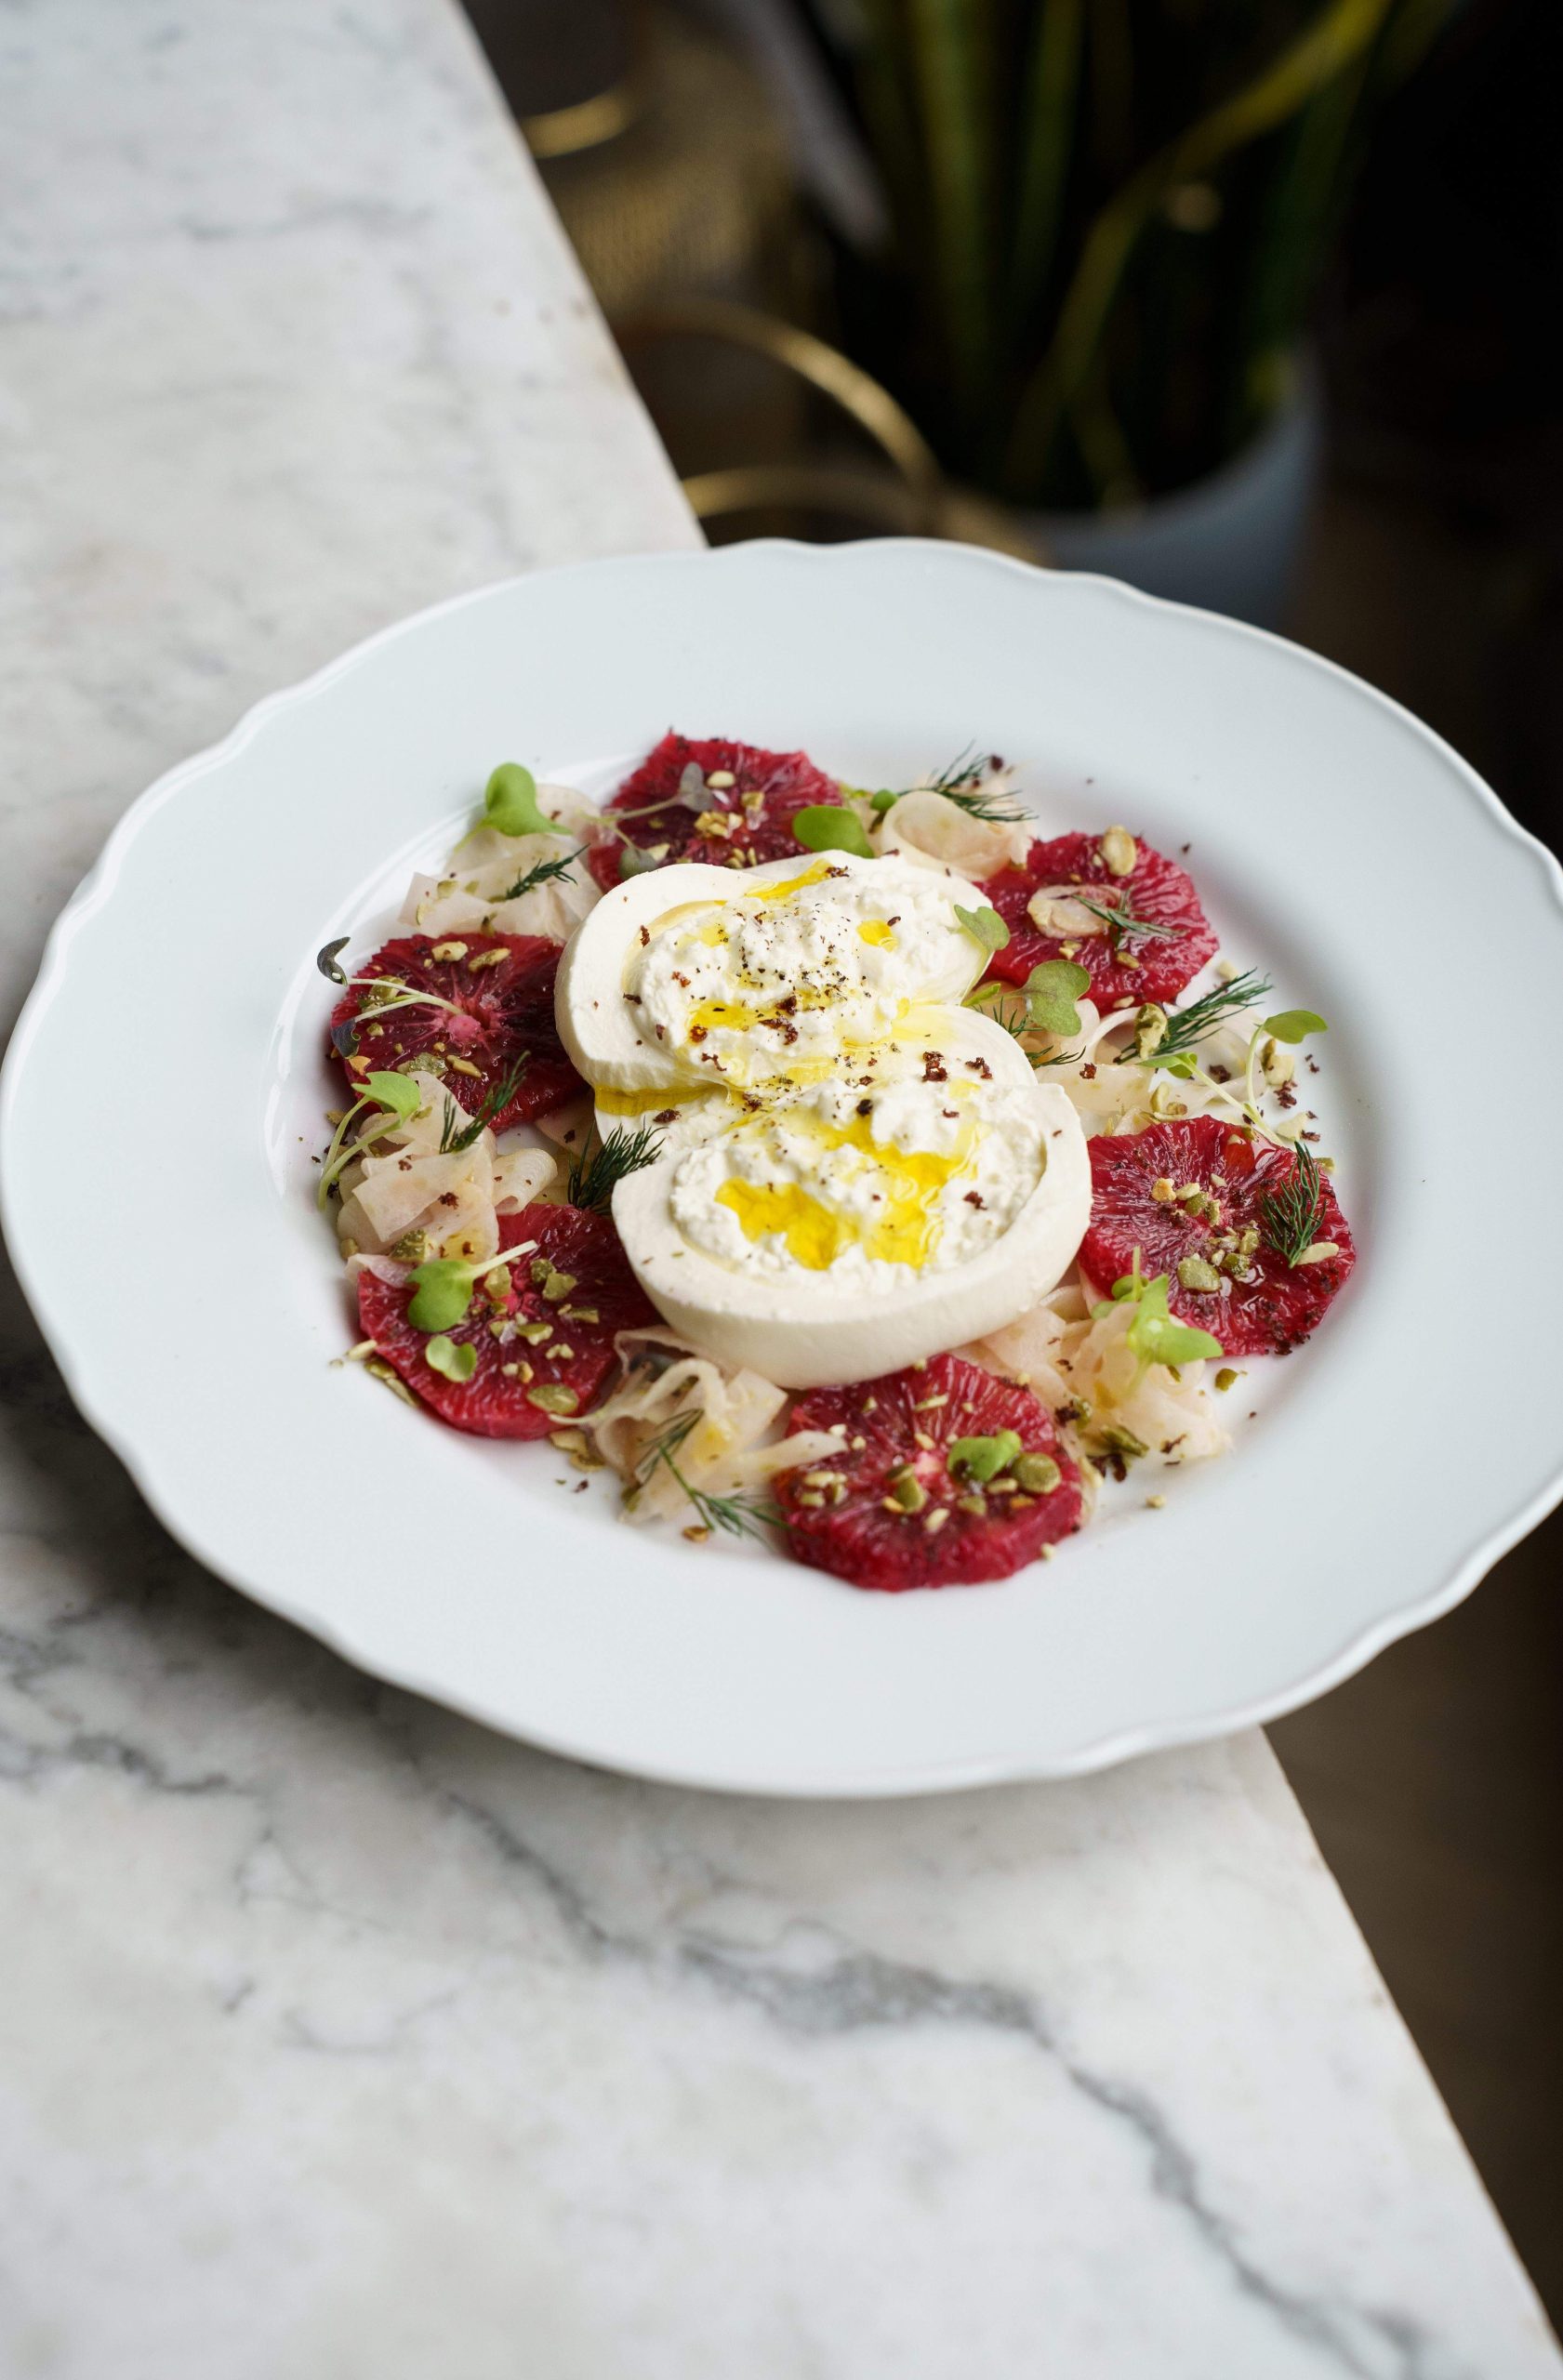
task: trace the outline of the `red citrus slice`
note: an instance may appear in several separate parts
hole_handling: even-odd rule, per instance
[[[1034,1396],[960,1357],[945,1355],[869,1382],[810,1391],[795,1402],[790,1429],[841,1429],[841,1452],[817,1464],[780,1474],[774,1485],[796,1558],[866,1588],[892,1592],[1008,1577],[1080,1524],[1080,1474],[1060,1446],[1053,1418]],[[1012,1462],[985,1482],[951,1463],[951,1450],[960,1440],[993,1439],[1012,1432],[1021,1445]]]
[[[1127,876],[1114,875],[1103,856],[1103,839],[1082,832],[1034,843],[1024,865],[988,878],[982,888],[1011,931],[1008,946],[994,955],[988,972],[1018,985],[1041,962],[1067,956],[1088,971],[1092,980],[1088,997],[1103,1014],[1122,1005],[1171,1001],[1215,954],[1218,943],[1203,914],[1194,885],[1183,868],[1142,842],[1135,842],[1134,866]],[[1093,932],[1040,930],[1029,915],[1028,903],[1043,888],[1068,894],[1077,887],[1084,897],[1113,913],[1130,912],[1125,928],[1109,927],[1088,910],[1083,920],[1102,929]],[[1135,923],[1162,931],[1136,932]]]
[[[666,845],[662,865],[689,861],[748,866],[798,853],[791,820],[805,806],[841,803],[841,786],[819,771],[802,751],[782,754],[722,739],[690,739],[669,732],[613,797],[604,814],[622,818],[621,832],[600,840],[589,854],[592,873],[605,891],[620,881],[624,838],[643,852]],[[687,795],[683,780],[692,768],[704,781],[703,788],[691,777]]]
[[[524,1071],[503,1108],[488,1120],[496,1130],[551,1111],[576,1095],[584,1086],[563,1050],[554,1022],[554,980],[562,945],[549,938],[466,932],[441,939],[417,935],[394,939],[353,971],[355,975],[406,985],[409,997],[355,983],[331,1013],[331,1046],[352,1079],[374,1069],[408,1071],[420,1065],[439,1074],[467,1114],[475,1115],[523,1059]]]
[[[431,1337],[406,1319],[414,1292],[363,1271],[358,1285],[361,1328],[419,1400],[457,1429],[491,1437],[532,1440],[568,1424],[576,1414],[589,1410],[615,1363],[614,1334],[658,1319],[632,1276],[610,1219],[571,1207],[539,1204],[499,1219],[501,1249],[536,1244],[512,1264],[478,1281],[467,1316],[442,1336],[456,1349],[473,1348],[476,1367],[465,1382],[448,1377],[429,1364]]]
[[[1312,1204],[1305,1159],[1295,1151],[1264,1143],[1212,1116],[1161,1122],[1139,1133],[1091,1140],[1093,1213],[1079,1256],[1082,1269],[1104,1295],[1133,1268],[1136,1249],[1145,1276],[1170,1275],[1169,1305],[1177,1318],[1210,1330],[1228,1355],[1287,1352],[1310,1336],[1356,1262],[1351,1234],[1328,1177],[1317,1175],[1317,1210]],[[1334,1252],[1293,1263],[1303,1242]]]

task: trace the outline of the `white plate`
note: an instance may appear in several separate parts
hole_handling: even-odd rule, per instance
[[[1563,1490],[1549,1250],[1563,1172],[1563,1120],[1541,1056],[1563,973],[1563,874],[1447,747],[1366,686],[1276,639],[1122,589],[946,545],[899,542],[822,549],[771,544],[573,568],[500,585],[404,622],[250,715],[225,743],[170,774],[131,809],[57,927],[4,1076],[3,1199],[10,1250],[74,1395],[168,1526],[215,1570],[373,1671],[540,1743],[629,1771],[760,1792],[884,1794],[1071,1773],[1291,1709],[1454,1603]],[[309,1192],[327,1086],[318,1046],[328,998],[311,959],[329,937],[376,932],[501,757],[593,785],[669,725],[808,750],[851,780],[895,784],[974,740],[1011,758],[1053,832],[1121,821],[1189,862],[1228,952],[1332,1021],[1318,1097],[1361,1258],[1317,1342],[1232,1395],[1238,1453],[1165,1484],[1165,1511],[1132,1495],[1053,1561],[1002,1584],[892,1597],[859,1593],[778,1557],[633,1532],[544,1449],[489,1445],[443,1431],[333,1357],[355,1335]]]

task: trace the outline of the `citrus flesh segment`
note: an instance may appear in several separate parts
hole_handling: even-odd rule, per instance
[[[616,1363],[615,1334],[658,1319],[634,1279],[609,1218],[563,1205],[537,1204],[499,1219],[501,1250],[518,1249],[515,1263],[477,1281],[466,1316],[443,1334],[429,1334],[408,1320],[413,1286],[391,1284],[365,1269],[357,1281],[361,1329],[419,1400],[453,1427],[470,1434],[514,1440],[538,1439],[591,1408]],[[436,1354],[451,1363],[445,1348],[474,1350],[474,1368],[464,1382],[434,1367],[428,1358],[437,1339]],[[452,1368],[465,1368],[465,1358],[457,1352]]]
[[[1142,841],[1133,841],[1133,866],[1126,875],[1114,874],[1104,852],[1119,856],[1110,838],[1075,832],[1033,844],[1023,866],[1006,868],[987,879],[983,891],[1009,928],[1010,941],[991,960],[988,973],[1019,985],[1042,962],[1066,957],[1092,977],[1088,997],[1103,1014],[1122,1006],[1172,1001],[1215,954],[1218,945],[1187,872]],[[1054,896],[1047,905],[1058,930],[1039,926],[1028,906],[1040,892]]]
[[[603,814],[618,822],[617,832],[605,831],[589,854],[590,872],[604,890],[612,889],[631,869],[625,865],[627,841],[637,855],[656,853],[656,866],[692,861],[744,867],[794,855],[801,850],[791,825],[798,812],[812,805],[842,803],[841,788],[801,752],[779,753],[721,738],[693,739],[669,732],[615,794]]]
[[[1081,1493],[1078,1470],[1061,1446],[1053,1417],[1035,1396],[960,1356],[944,1355],[871,1382],[809,1392],[792,1407],[789,1429],[837,1431],[840,1451],[812,1465],[777,1475],[775,1492],[794,1557],[864,1588],[885,1592],[976,1582],[1010,1576],[1081,1523]],[[998,1448],[1010,1458],[986,1481],[951,1454],[961,1441],[1000,1441],[1003,1432],[1013,1435]]]
[[[470,1117],[497,1096],[518,1064],[523,1069],[501,1109],[486,1118],[496,1131],[554,1110],[578,1095],[584,1087],[564,1051],[554,1021],[554,979],[563,945],[546,937],[466,932],[444,938],[415,935],[394,939],[352,971],[371,983],[354,983],[334,1009],[330,1024],[331,1049],[353,1082],[374,1070],[436,1072]]]
[[[1082,1271],[1104,1296],[1133,1269],[1136,1250],[1144,1276],[1169,1276],[1169,1308],[1179,1319],[1212,1332],[1228,1356],[1288,1352],[1311,1335],[1352,1269],[1357,1251],[1329,1177],[1318,1176],[1318,1208],[1304,1248],[1287,1224],[1308,1214],[1309,1201],[1300,1156],[1208,1116],[1160,1122],[1139,1133],[1092,1139],[1093,1211],[1080,1257]]]

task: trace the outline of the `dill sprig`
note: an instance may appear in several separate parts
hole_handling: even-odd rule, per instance
[[[1027,813],[1018,806],[1009,793],[984,790],[982,782],[986,773],[984,760],[969,747],[922,788],[940,793],[977,821],[1005,825],[1023,823]]]
[[[1278,1189],[1263,1197],[1259,1204],[1262,1236],[1274,1252],[1284,1259],[1290,1270],[1300,1264],[1307,1250],[1316,1244],[1322,1212],[1322,1183],[1318,1165],[1307,1146],[1299,1141],[1295,1147],[1295,1164]]]
[[[1270,982],[1252,970],[1246,970],[1226,984],[1220,985],[1181,1011],[1167,1012],[1165,1030],[1151,1051],[1141,1054],[1136,1041],[1126,1049],[1117,1063],[1138,1063],[1153,1067],[1165,1066],[1171,1058],[1191,1056],[1199,1043],[1235,1016],[1257,1005],[1271,991]]]
[[[621,1181],[656,1161],[663,1148],[662,1136],[645,1125],[631,1132],[617,1125],[593,1151],[583,1150],[571,1164],[565,1195],[570,1205],[602,1213],[609,1212],[614,1190]]]
[[[1133,938],[1181,938],[1186,930],[1183,926],[1153,920],[1141,916],[1133,910],[1130,892],[1126,885],[1119,897],[1119,906],[1115,906],[1093,899],[1081,891],[1071,889],[1069,896],[1105,925],[1114,945]]]
[[[459,1154],[473,1145],[491,1121],[508,1106],[526,1071],[530,1053],[523,1051],[508,1075],[483,1101],[477,1112],[463,1127],[457,1128],[457,1118],[462,1112],[455,1099],[445,1094],[439,1154]]]
[[[584,855],[586,846],[581,846],[561,858],[539,861],[523,874],[500,898],[506,902],[518,899],[544,883],[569,879],[575,864]]]
[[[700,1419],[697,1411],[679,1416],[643,1449],[636,1464],[637,1480],[643,1485],[659,1463],[667,1469],[696,1514],[700,1526],[739,1537],[763,1538],[764,1529],[782,1526],[782,1515],[774,1503],[744,1495],[712,1496],[695,1487],[685,1476],[676,1459]]]

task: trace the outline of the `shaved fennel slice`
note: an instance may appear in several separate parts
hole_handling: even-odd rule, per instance
[[[979,819],[938,791],[918,788],[902,796],[882,816],[875,840],[882,853],[899,853],[912,861],[979,881],[1024,860],[1038,831],[1029,818],[1009,823]],[[1005,781],[997,777],[984,783],[983,792],[998,795],[1005,791]]]
[[[635,1520],[684,1518],[690,1511],[683,1489],[669,1465],[656,1459],[653,1448],[688,1419],[693,1424],[675,1448],[676,1467],[690,1485],[709,1495],[755,1494],[777,1471],[820,1460],[833,1451],[837,1441],[824,1432],[800,1432],[780,1440],[760,1444],[786,1404],[786,1392],[750,1370],[727,1371],[665,1329],[649,1329],[621,1333],[616,1343],[627,1368],[625,1381],[612,1397],[580,1421],[601,1454],[627,1486],[627,1509]]]

